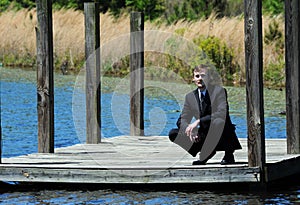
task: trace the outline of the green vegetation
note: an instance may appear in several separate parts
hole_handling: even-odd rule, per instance
[[[233,49],[228,47],[225,42],[222,42],[221,39],[217,38],[218,37],[210,36],[205,38],[204,36],[201,36],[193,41],[198,45],[200,49],[202,49],[211,61],[215,66],[226,83],[227,82],[232,82],[234,73],[235,73],[239,70],[239,66],[234,61],[234,53]]]
[[[263,13],[265,14],[269,14],[274,16],[276,15],[283,14],[284,6],[284,0],[263,0],[263,4],[262,5],[263,9]]]
[[[279,22],[274,19],[269,25],[267,29],[265,29],[265,32],[264,41],[266,44],[270,44],[274,43],[276,48],[276,51],[280,53],[281,54],[283,53],[284,45],[284,36],[283,32],[279,29]]]
[[[275,51],[277,56],[277,61],[269,63],[264,71],[264,78],[266,82],[272,86],[284,86],[285,82],[285,72],[284,51],[284,37],[283,33],[279,28],[279,22],[275,19],[273,19],[269,25],[267,29],[265,29],[264,43],[267,45],[272,45],[275,47]]]
[[[183,19],[190,21],[197,20],[201,18],[208,18],[212,13],[216,13],[218,17],[231,16],[238,16],[242,14],[244,10],[243,6],[244,0],[172,0],[168,1],[164,0],[95,0],[95,2],[99,2],[101,13],[109,12],[116,17],[125,12],[129,12],[133,10],[137,11],[141,11],[145,13],[145,19],[152,20],[159,18],[161,18],[170,23]],[[30,9],[35,7],[35,0],[0,0],[0,12],[4,11],[8,8],[17,9],[26,8]],[[263,12],[272,15],[283,14],[284,0],[262,0]],[[82,10],[85,0],[53,0],[53,5],[54,9],[69,8],[78,9]]]
[[[215,65],[225,83],[243,83],[245,79],[244,65],[242,52],[243,44],[238,42],[243,36],[234,30],[230,30],[231,39],[225,39],[217,33],[227,32],[233,27],[237,26],[235,19],[241,19],[244,11],[244,0],[123,0],[95,0],[99,3],[101,12],[108,16],[113,16],[115,20],[122,20],[131,11],[142,11],[145,15],[145,19],[153,25],[171,25],[177,28],[171,32],[185,39],[187,34],[194,33],[188,40],[195,43],[198,47],[199,51],[203,51],[207,55],[208,61]],[[57,11],[61,11],[60,17],[55,18],[57,22],[68,22],[66,23],[59,23],[56,30],[61,32],[54,37],[61,42],[56,43],[57,47],[54,53],[54,62],[56,70],[60,70],[62,66],[67,66],[70,72],[78,72],[82,67],[84,63],[84,50],[79,42],[84,42],[84,40],[76,41],[81,35],[82,28],[75,23],[79,21],[81,17],[73,16],[75,10],[82,10],[84,0],[53,0],[53,8]],[[284,63],[284,37],[282,25],[282,17],[284,6],[284,0],[262,0],[263,10],[264,15],[271,16],[272,20],[266,23],[266,27],[264,30],[264,49],[268,48],[268,52],[264,52],[268,59],[264,59],[264,79],[266,84],[272,86],[283,86],[285,82]],[[0,0],[0,12],[15,10],[26,8],[25,16],[20,16],[18,22],[25,20],[29,16],[28,22],[22,24],[24,28],[17,31],[20,32],[15,40],[8,41],[10,37],[6,37],[6,41],[2,42],[0,54],[0,61],[6,66],[35,66],[36,60],[35,47],[32,45],[34,33],[31,33],[34,29],[35,24],[33,19],[34,11],[29,9],[35,8],[35,0]],[[158,79],[168,80],[174,78],[178,75],[188,82],[190,82],[190,70],[193,63],[177,58],[189,53],[188,48],[183,49],[180,43],[171,38],[166,43],[171,51],[167,54],[152,52],[145,52],[145,67],[148,69],[144,76],[149,79]],[[129,56],[126,56],[116,62],[106,62],[104,66],[106,76],[113,76],[122,77],[128,75],[129,71]],[[69,32],[71,27],[66,28],[68,34],[72,33],[75,38],[65,37],[67,32],[62,30],[68,25],[76,26],[75,32]],[[233,21],[225,21],[227,28],[215,29],[221,25],[217,23],[223,19],[233,19]],[[198,22],[202,22],[200,30],[190,30],[189,26],[193,24],[200,25]],[[26,35],[27,44],[23,44],[23,36]],[[70,13],[66,14],[62,8],[69,9]],[[178,26],[180,22],[184,22],[183,26]],[[156,67],[165,68],[164,70],[156,69]],[[204,25],[209,26],[209,29],[205,29]],[[172,53],[172,51],[177,51],[182,53]],[[12,28],[11,32],[16,32]],[[20,26],[14,26],[19,29]],[[218,31],[213,33],[214,29]],[[73,22],[69,22],[72,18]]]

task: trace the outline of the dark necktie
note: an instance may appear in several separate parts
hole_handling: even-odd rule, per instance
[[[203,107],[204,97],[205,97],[203,93],[201,92],[200,106],[201,112]]]

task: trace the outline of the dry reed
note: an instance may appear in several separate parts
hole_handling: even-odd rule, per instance
[[[26,59],[30,59],[28,64],[33,65],[36,54],[36,45],[35,28],[37,23],[35,10],[26,10],[24,9],[17,12],[13,11],[8,11],[0,14],[0,57],[5,65],[12,64],[19,65],[26,64]],[[180,21],[172,25],[168,25],[145,22],[145,30],[154,30],[172,33],[182,29],[182,36],[191,42],[200,35],[209,36],[215,36],[219,38],[235,51],[235,55],[236,60],[242,69],[240,75],[243,79],[245,67],[244,56],[244,23],[243,18],[227,18],[217,19],[212,15],[209,19],[192,22]],[[82,11],[66,10],[53,11],[53,26],[54,48],[55,61],[57,65],[65,60],[71,61],[71,66],[74,67],[84,60],[84,16]],[[101,28],[101,43],[104,44],[123,35],[128,35],[130,31],[129,23],[130,21],[128,14],[116,19],[107,13],[101,15],[100,30]],[[274,50],[274,45],[264,46],[264,63],[273,63],[277,61],[277,56]],[[264,28],[267,28],[272,19],[265,17],[263,21]],[[283,22],[279,20],[280,24],[280,29],[283,33]]]

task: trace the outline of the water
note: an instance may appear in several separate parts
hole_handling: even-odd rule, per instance
[[[298,184],[279,191],[253,193],[214,191],[148,191],[99,189],[95,190],[83,189],[70,190],[65,188],[61,189],[46,189],[14,191],[9,191],[8,189],[0,190],[0,204],[7,204],[194,204],[198,203],[205,204],[292,204],[300,201],[300,188]],[[2,157],[10,157],[37,152],[37,121],[36,98],[36,71],[26,71],[19,69],[8,69],[1,67],[1,107],[2,139]],[[62,147],[85,142],[84,132],[85,117],[83,112],[84,108],[75,97],[82,96],[74,88],[79,83],[75,76],[65,76],[55,73],[55,147]],[[156,88],[148,87],[145,91],[146,96],[145,103],[145,135],[167,135],[169,130],[175,126],[183,100],[182,90],[175,84],[171,85],[178,93],[163,84],[155,84]],[[120,84],[120,79],[103,79],[101,104],[102,132],[102,137],[111,137],[129,134],[129,96]],[[285,109],[284,91],[265,90],[265,121],[267,138],[286,138],[285,117],[277,114]],[[237,126],[237,135],[242,138],[247,137],[245,92],[244,88],[227,87],[229,95],[230,111],[233,121]],[[161,91],[162,95],[156,94]],[[77,95],[73,94],[75,90]]]
[[[36,80],[34,71],[25,71],[18,69],[9,69],[1,68],[1,112],[3,143],[3,157],[9,157],[36,152],[37,138]],[[83,94],[79,99],[73,96],[76,76],[67,76],[55,74],[55,148],[85,142],[84,130],[85,124],[85,105],[79,102],[84,100],[85,96]],[[168,89],[165,85],[159,85],[154,89],[146,88],[145,111],[145,135],[161,135],[166,136],[171,128],[176,127],[176,123],[182,104],[184,95],[180,93],[181,98],[175,93],[167,93]],[[118,83],[108,79],[103,79],[103,89],[107,89],[102,94],[101,99],[102,137],[111,137],[129,134],[129,98],[127,94],[116,92],[114,85],[107,88],[109,84]],[[286,122],[285,117],[277,114],[285,108],[284,92],[280,91],[268,90],[265,100],[266,104],[265,109],[266,138],[286,138]],[[243,138],[247,137],[245,90],[244,88],[240,88],[228,87],[230,110],[232,120],[237,126],[237,136]],[[161,96],[153,96],[155,91],[163,92]]]
[[[6,197],[6,202],[2,201],[3,204],[71,204],[124,204],[143,204],[147,205],[168,204],[221,204],[219,205],[228,204],[247,204],[251,205],[262,204],[296,204],[298,199],[299,203],[299,193],[295,192],[288,196],[275,191],[271,193],[249,193],[233,191],[234,192],[218,191],[168,191],[170,192],[162,191],[151,191],[117,190],[108,189],[104,190],[79,190],[74,191],[70,190],[67,191],[63,190],[40,190],[33,195],[32,192],[16,192],[4,194],[0,198]],[[292,198],[294,202],[291,201]]]

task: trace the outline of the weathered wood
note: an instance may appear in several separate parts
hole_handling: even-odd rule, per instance
[[[1,118],[1,108],[0,110],[0,163],[2,163],[2,133]],[[1,96],[0,98],[0,105],[1,103]]]
[[[2,168],[0,166],[0,180],[4,181],[34,182],[79,183],[93,183],[110,184],[114,183],[123,184],[131,184],[144,183],[148,184],[177,183],[206,183],[251,182],[259,182],[259,168],[250,168],[246,167],[234,169],[228,167],[212,169],[159,169],[155,170],[147,169],[132,169],[124,170],[102,169],[59,169],[35,168],[26,168],[26,169],[18,167]]]
[[[263,86],[263,78],[262,37],[261,0],[244,0],[245,10],[245,52],[246,74],[246,83],[247,115],[248,137],[248,162],[250,167],[254,167],[258,166],[263,168],[265,161],[265,141],[264,118]]]
[[[272,163],[268,164],[265,168],[265,179],[267,182],[270,181],[278,180],[278,179],[286,177],[295,175],[295,173],[300,173],[300,168],[299,164],[300,162],[299,157],[294,157],[296,158],[291,158],[288,160],[283,160],[279,162],[275,163]]]
[[[247,163],[247,149],[237,150],[235,156],[237,163],[232,165],[219,165],[224,153],[219,151],[206,165],[192,166],[191,162],[196,159],[189,155],[181,148],[170,142],[167,136],[141,136],[137,137],[129,136],[122,136],[113,138],[103,138],[102,143],[96,144],[79,144],[68,147],[59,148],[55,149],[55,153],[35,153],[23,156],[8,158],[3,158],[3,162],[0,166],[0,180],[7,181],[34,182],[52,182],[75,183],[97,183],[101,184],[120,183],[128,184],[145,183],[149,184],[154,183],[169,183],[173,184],[178,183],[215,183],[248,182],[252,183],[259,182],[263,177],[260,167],[249,167]],[[268,182],[292,175],[299,172],[300,155],[286,155],[286,139],[266,139],[267,159],[265,176]],[[246,147],[247,139],[241,137],[239,140],[244,148]]]
[[[100,23],[99,25],[100,19],[98,7],[99,7],[98,3],[84,3],[85,29],[85,45],[86,67],[86,143],[95,144],[101,142],[101,135],[100,131],[101,127],[101,119],[100,115],[101,109],[100,105],[101,101],[101,96],[100,89],[101,91],[100,76]]]
[[[130,32],[131,30],[130,39],[130,135],[135,136],[144,136],[144,14],[139,12],[132,12],[130,18]]]
[[[299,31],[300,27],[300,5],[299,0],[285,0],[285,44],[286,50],[285,54],[286,62],[286,110],[287,128],[286,126],[287,134],[287,152],[290,154],[300,153],[300,89],[300,74],[299,76],[300,68],[300,35]]]
[[[54,152],[54,98],[53,65],[53,41],[52,18],[52,0],[36,0],[37,12],[37,25],[36,29],[37,49],[37,100],[38,122],[38,152],[46,153],[50,153]]]

